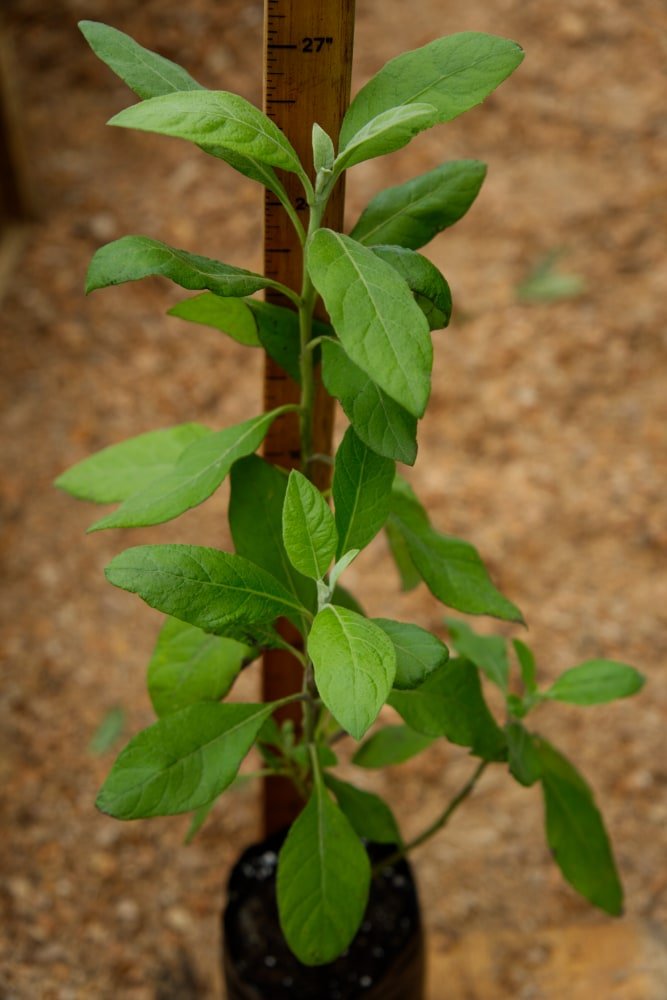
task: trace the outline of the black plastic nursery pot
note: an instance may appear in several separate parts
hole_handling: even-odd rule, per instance
[[[318,967],[303,966],[289,950],[279,926],[276,898],[276,874],[278,854],[287,831],[281,831],[248,848],[240,857],[230,875],[226,908],[223,915],[223,967],[227,1000],[379,1000],[423,1000],[424,978],[424,940],[416,887],[412,871],[406,859],[382,868],[381,861],[394,852],[390,846],[371,844],[367,848],[372,865],[381,867],[372,881],[368,906],[360,929],[347,951],[334,962]]]

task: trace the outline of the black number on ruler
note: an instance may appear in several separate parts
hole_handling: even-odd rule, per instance
[[[307,53],[320,53],[324,46],[333,44],[333,37],[316,36],[314,37],[306,37],[302,39],[302,52]]]
[[[306,199],[302,197],[297,197],[295,206],[297,211],[305,211],[308,207]]]

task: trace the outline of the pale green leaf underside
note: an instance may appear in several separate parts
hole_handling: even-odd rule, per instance
[[[101,811],[123,820],[177,814],[197,809],[211,801],[231,783],[262,725],[272,712],[273,705],[204,703],[190,706],[165,717],[136,736],[119,755],[98,796],[96,804]]]
[[[283,510],[283,540],[286,552],[293,566],[305,576],[318,581],[323,578],[335,556],[338,537],[332,512],[318,489],[305,476],[293,469],[289,476]]]
[[[108,580],[114,585],[139,595],[150,606],[211,633],[237,637],[239,630],[269,623],[284,615],[297,624],[306,611],[294,597],[271,574],[240,556],[205,547],[182,545],[148,545],[129,548],[114,558],[105,571]]]
[[[384,631],[393,643],[396,654],[396,674],[393,686],[398,689],[412,689],[422,684],[427,678],[432,673],[448,659],[449,653],[447,648],[436,636],[416,625],[382,618],[376,618],[371,620]]]
[[[391,266],[380,260],[373,252],[345,236],[322,228],[309,241],[307,256],[308,267],[313,283],[322,296],[333,325],[347,355],[391,397],[414,416],[419,417],[424,413],[429,394],[433,351],[427,323],[408,287]]]
[[[73,466],[56,479],[55,485],[75,497],[97,503],[122,502],[134,493],[146,487],[149,483],[170,471],[185,449],[194,442],[211,432],[200,424],[190,423],[170,428],[148,432],[103,449]]]
[[[145,488],[133,494],[115,511],[94,524],[89,530],[94,531],[109,528],[149,526],[162,523],[177,517],[206,500],[222,483],[235,461],[255,451],[261,444],[270,425],[281,410],[274,410],[233,427],[209,434],[195,441],[183,451],[170,471],[149,483]]]
[[[308,639],[308,652],[313,662],[317,687],[325,705],[340,724],[356,739],[360,739],[376,718],[390,691],[395,677],[396,656],[392,642],[379,627],[352,611],[340,607],[328,605],[314,619]]]
[[[338,540],[337,558],[352,549],[361,550],[372,540],[385,523],[389,512],[391,488],[395,473],[394,462],[378,455],[366,446],[352,428],[348,428],[336,454],[332,490],[335,508],[335,518],[338,531]]]
[[[370,878],[370,864],[365,849],[346,817],[332,801],[321,783],[314,791],[306,807],[293,824],[280,853],[277,876],[277,894],[280,923],[289,947],[304,965],[317,965],[332,961],[345,950],[359,928],[367,903]]]

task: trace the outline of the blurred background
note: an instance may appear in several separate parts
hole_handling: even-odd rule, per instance
[[[524,610],[542,681],[584,659],[599,656],[632,662],[650,678],[642,694],[628,702],[583,711],[555,705],[540,710],[534,725],[573,758],[590,781],[606,818],[626,888],[627,916],[619,925],[590,908],[562,883],[544,844],[540,795],[492,769],[451,827],[414,856],[438,982],[430,1000],[591,997],[660,1000],[667,995],[667,901],[666,608],[667,251],[667,117],[664,86],[667,13],[661,0],[549,0],[543,3],[490,0],[357,0],[354,90],[393,55],[453,31],[483,30],[515,38],[527,50],[524,64],[482,107],[420,138],[391,158],[354,167],[348,182],[349,224],[376,191],[458,157],[487,161],[488,179],[468,216],[425,250],[451,283],[456,308],[451,328],[437,335],[433,401],[420,433],[420,457],[410,478],[439,528],[476,544],[501,589]],[[262,194],[254,184],[185,143],[103,126],[133,95],[90,52],[75,26],[80,18],[106,21],[186,67],[201,82],[261,102],[262,4],[256,0],[3,0],[1,35],[4,97],[18,182],[0,213],[4,237],[0,256],[2,445],[2,731],[0,995],[12,999],[219,997],[218,922],[226,874],[237,853],[259,833],[258,787],[244,784],[223,799],[195,843],[183,847],[187,817],[121,825],[94,811],[95,793],[122,742],[153,719],[143,677],[161,617],[103,581],[103,567],[125,544],[170,541],[229,546],[224,489],[203,507],[161,528],[83,536],[95,512],[52,489],[54,476],[92,451],[148,429],[196,420],[218,429],[261,408],[261,359],[220,335],[164,315],[183,294],[155,279],[83,297],[85,266],[99,244],[135,232],[255,270],[261,269]],[[363,771],[358,782],[388,795],[408,837],[422,828],[468,775],[469,763],[459,749],[439,747],[382,777]],[[371,614],[413,619],[443,635],[443,610],[423,588],[404,596],[381,540],[350,571]],[[256,668],[242,679],[241,696],[256,690]],[[33,221],[16,229],[20,207]]]

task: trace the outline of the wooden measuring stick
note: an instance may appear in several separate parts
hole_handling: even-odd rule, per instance
[[[264,108],[267,115],[283,130],[312,177],[311,123],[318,122],[336,143],[343,114],[349,101],[354,23],[354,0],[265,0],[264,77]],[[302,277],[302,254],[300,242],[284,209],[273,193],[267,191],[265,205],[265,274],[300,292]],[[263,699],[270,702],[301,689],[304,674],[301,665],[284,650],[272,650],[265,653],[263,669]],[[265,833],[271,833],[291,823],[303,804],[289,780],[271,777],[264,782],[263,808]],[[292,413],[275,420],[264,443],[264,458],[285,468],[300,467],[300,446],[298,416]],[[299,403],[299,386],[267,355],[264,380],[264,407],[266,411],[287,403]],[[334,402],[327,397],[318,381],[313,436],[313,452],[330,455]],[[308,209],[301,186],[294,174],[281,174],[281,179],[303,225],[307,229]],[[339,230],[343,225],[344,188],[340,181],[329,203],[323,224]],[[321,489],[328,485],[330,469],[325,463],[314,464],[313,479]],[[283,710],[280,719],[292,718],[298,728],[301,716],[300,705],[292,705]],[[282,296],[269,291],[266,300],[285,307],[291,305]],[[294,642],[296,634],[286,626],[285,636]]]

